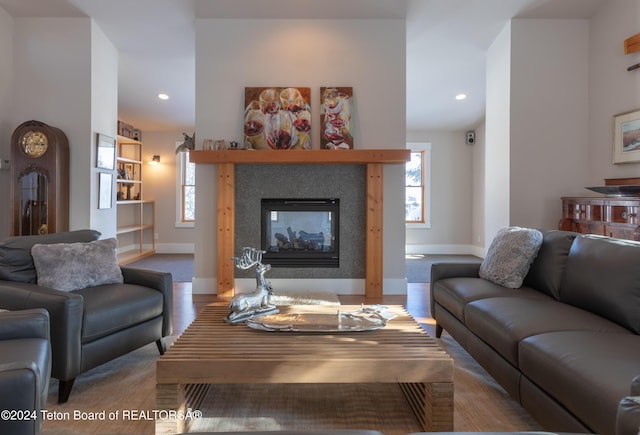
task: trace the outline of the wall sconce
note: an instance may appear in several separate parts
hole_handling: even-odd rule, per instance
[[[160,156],[158,155],[153,155],[152,159],[148,162],[151,165],[158,165],[160,162]]]

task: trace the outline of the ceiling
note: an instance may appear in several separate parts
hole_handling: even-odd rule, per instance
[[[108,0],[0,0],[0,6],[15,17],[92,17],[119,52],[119,117],[143,131],[190,131],[195,124],[195,18],[406,19],[407,37],[407,130],[465,130],[473,127],[483,119],[485,103],[485,52],[511,17],[534,18],[588,18],[607,0]],[[166,92],[171,97],[167,102],[157,99],[158,92]],[[467,100],[456,101],[454,97],[459,93],[468,94]]]

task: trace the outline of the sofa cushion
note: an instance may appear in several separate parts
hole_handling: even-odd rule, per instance
[[[90,242],[98,239],[101,233],[94,230],[79,230],[75,231],[31,236],[18,236],[10,237],[0,242],[0,279],[5,280],[32,283],[36,283],[37,277],[35,268],[31,254],[31,248],[36,244]]]
[[[533,229],[514,227],[509,227],[499,230],[492,242],[481,264],[479,272],[480,277],[509,288],[518,288],[522,286],[523,281],[529,270],[530,265],[536,256],[541,246],[543,237],[540,231]]]
[[[551,297],[544,295],[544,298],[503,297],[478,300],[470,303],[466,306],[464,314],[467,328],[493,348],[505,359],[518,368],[518,342],[527,337],[547,332],[567,330],[579,330],[628,334],[629,331],[617,324],[589,312],[567,304],[560,303]]]
[[[635,332],[640,334],[640,266],[640,243],[589,235],[581,235],[576,238],[569,253],[565,275],[561,287],[560,300],[597,314],[617,323]]]
[[[520,367],[524,375],[537,385],[588,426],[595,433],[611,433],[615,425],[617,406],[621,399],[629,394],[629,386],[633,377],[640,372],[640,336],[629,333],[623,334],[580,331],[567,331],[542,334],[529,337],[520,342],[519,357]]]
[[[73,292],[82,295],[84,299],[84,312],[81,342],[87,343],[162,315],[163,311],[163,293],[147,287],[129,284],[109,284],[92,288],[81,289]]]
[[[434,283],[433,289],[435,302],[443,307],[458,319],[464,323],[464,309],[467,304],[476,300],[499,297],[508,297],[514,295],[514,290],[494,283],[481,278],[458,277],[439,280]],[[518,297],[546,298],[547,296],[535,290],[525,287],[523,287],[517,290]]]
[[[117,240],[113,238],[84,243],[37,244],[32,247],[32,255],[36,269],[38,285],[63,291],[69,291],[106,284],[123,283],[122,273],[117,263],[116,254]]]
[[[553,230],[546,230],[542,232],[543,234],[543,240],[539,252],[531,265],[528,273],[524,281],[524,285],[533,288],[559,300],[560,287],[566,267],[568,255],[577,233],[565,231]]]

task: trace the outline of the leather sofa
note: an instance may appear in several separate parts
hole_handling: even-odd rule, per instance
[[[99,239],[100,233],[90,229],[37,236],[25,236],[9,237],[0,243],[0,308],[15,310],[45,308],[50,316],[52,359],[51,376],[59,380],[58,403],[65,403],[68,399],[75,379],[79,374],[147,344],[156,342],[160,353],[164,353],[166,348],[165,337],[172,333],[173,291],[171,273],[120,266],[124,283],[108,284],[71,291],[54,290],[37,284],[35,266],[31,257],[31,249],[35,244],[86,243]]]
[[[542,244],[520,288],[507,288],[479,277],[480,264],[446,263],[433,264],[431,272],[431,313],[436,322],[436,337],[445,330],[548,431],[595,433],[603,435],[636,435],[640,427],[640,405],[627,396],[640,393],[640,289],[640,243],[562,231],[543,231]]]
[[[51,349],[49,339],[49,315],[45,309],[35,309],[31,310],[11,311],[0,312],[0,409],[3,413],[0,423],[0,433],[17,435],[40,433],[42,425],[41,410],[45,410],[50,378],[51,364]]]

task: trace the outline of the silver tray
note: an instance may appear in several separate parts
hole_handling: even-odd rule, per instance
[[[250,319],[245,322],[247,326],[254,329],[273,332],[351,332],[376,330],[385,327],[387,321],[391,316],[371,310],[360,311],[346,312],[339,311],[335,314],[305,313],[282,313],[262,316]]]

